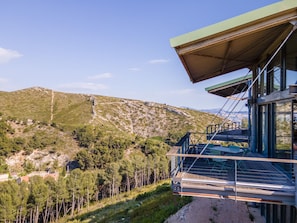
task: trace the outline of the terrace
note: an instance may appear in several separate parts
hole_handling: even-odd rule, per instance
[[[207,140],[216,140],[223,141],[242,142],[248,142],[249,140],[249,132],[248,128],[242,128],[241,123],[237,122],[234,122],[230,123],[226,123],[222,125],[220,124],[209,125],[206,130],[206,136]]]
[[[234,148],[239,152],[226,152],[219,154],[212,153],[213,149],[219,145],[212,144],[191,144],[191,133],[187,133],[175,147],[174,145],[167,155],[171,157],[172,188],[174,193],[180,195],[204,197],[223,199],[231,199],[240,201],[279,204],[292,205],[296,206],[296,186],[295,175],[297,160],[286,159],[266,158],[257,153],[253,153],[247,148]],[[283,169],[284,164],[291,167],[289,171]]]

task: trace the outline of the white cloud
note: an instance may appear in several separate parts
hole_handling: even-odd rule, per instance
[[[130,68],[127,70],[134,71],[140,71],[140,68],[134,67]]]
[[[93,80],[101,79],[105,79],[112,78],[112,74],[110,73],[103,73],[101,74],[96,75],[92,76],[89,76],[88,79]]]
[[[151,64],[155,64],[166,63],[170,61],[167,59],[152,59],[154,60],[150,60],[149,63]]]
[[[59,87],[64,89],[81,90],[88,90],[93,91],[106,89],[109,88],[105,85],[101,84],[90,83],[86,82],[76,82],[72,83],[68,83],[60,85]]]
[[[23,55],[18,52],[17,51],[3,48],[0,47],[0,63],[6,63],[13,59],[16,59],[23,56]]]

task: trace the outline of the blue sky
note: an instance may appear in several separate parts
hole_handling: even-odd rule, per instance
[[[169,39],[180,35],[276,2],[278,0],[251,0],[247,1],[229,0],[210,0],[206,1],[188,0],[152,0],[148,1],[126,0],[28,0],[24,1],[12,0],[0,0],[0,91],[12,91],[37,86],[65,92],[93,94],[124,98],[136,99],[167,104],[175,106],[201,109],[220,108],[224,103],[226,99],[206,93],[204,88],[225,80],[226,75],[216,79],[192,84],[186,72],[174,50],[170,47]],[[227,76],[229,78],[245,75],[245,70]]]

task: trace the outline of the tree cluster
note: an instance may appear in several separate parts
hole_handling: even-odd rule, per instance
[[[82,170],[97,170],[101,173],[99,178],[101,190],[100,197],[113,196],[122,191],[129,191],[133,188],[139,187],[157,182],[158,180],[167,178],[169,169],[168,164],[168,160],[166,156],[169,146],[160,140],[152,139],[143,139],[137,138],[133,141],[121,136],[106,136],[97,128],[87,126],[76,130],[75,135],[80,145],[85,147],[85,149],[78,152],[75,158]]]
[[[75,159],[80,168],[75,169],[70,171],[65,177],[61,177],[56,181],[52,178],[48,178],[44,179],[38,176],[31,177],[29,183],[23,182],[19,183],[13,180],[8,181],[0,184],[0,222],[14,222],[18,223],[29,222],[35,223],[42,222],[52,222],[56,221],[60,218],[68,215],[72,216],[84,207],[88,207],[91,202],[96,202],[101,199],[116,196],[121,193],[128,192],[132,189],[160,181],[169,177],[169,163],[166,156],[169,146],[160,140],[154,139],[142,139],[137,137],[133,140],[127,137],[104,134],[101,130],[95,127],[85,126],[74,131],[73,135],[83,149],[76,155]]]
[[[26,154],[30,154],[34,149],[43,149],[49,146],[53,146],[57,147],[63,142],[57,136],[49,134],[46,130],[41,130],[35,131],[33,135],[26,138],[13,136],[15,133],[14,129],[8,124],[6,119],[2,118],[0,121],[0,161],[6,157],[8,157],[20,151],[24,151]],[[2,167],[2,162],[0,162],[0,174],[7,172],[7,169]]]
[[[90,170],[84,171],[78,168],[73,170],[65,177],[60,177],[57,181],[50,177],[44,179],[39,176],[34,176],[30,178],[29,182],[24,181],[20,183],[14,180],[12,180],[0,183],[0,222],[14,222],[19,223],[28,222],[32,223],[45,222],[55,222],[60,218],[68,215],[72,216],[80,211],[84,207],[89,207],[91,202],[96,202],[103,198],[112,197],[120,193],[128,191],[135,187],[139,187],[168,177],[168,163],[163,163],[149,162],[149,160],[144,160],[144,156],[139,153],[131,161],[113,162],[106,165],[105,169]]]
[[[31,177],[29,182],[24,182],[18,183],[17,181],[11,180],[0,184],[0,222],[15,222],[19,223],[28,222],[55,222],[61,217],[69,214],[73,215],[75,211],[79,211],[83,206],[88,205],[90,201],[94,200],[94,196],[97,188],[96,173],[86,172],[76,169],[69,174],[66,178],[60,177],[56,182],[51,176],[44,179],[39,176],[35,176]]]
[[[14,132],[10,125],[7,124],[5,120],[1,119],[0,122],[0,158],[1,156],[3,157],[7,156],[12,153],[16,152],[20,150],[19,144],[21,140],[20,138],[12,139],[7,136],[9,134],[13,134]]]

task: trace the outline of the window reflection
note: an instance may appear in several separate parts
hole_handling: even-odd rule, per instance
[[[286,48],[286,89],[290,88],[289,87],[289,85],[295,84],[297,80],[297,49],[296,38],[297,34],[296,31],[293,35],[293,38],[290,38],[287,43]]]
[[[294,153],[294,158],[297,159],[297,101],[294,101],[293,104],[293,148],[295,155]]]
[[[276,135],[275,142],[275,154],[276,158],[282,158],[291,159],[292,149],[291,150],[292,140],[292,118],[291,114],[292,104],[291,102],[286,102],[284,103],[276,103],[275,110],[275,130],[276,132],[275,137]],[[290,166],[285,164],[284,163],[283,168],[289,171]]]
[[[260,142],[259,148],[259,152],[263,154],[263,155],[267,157],[268,155],[268,147],[267,142],[268,138],[267,138],[268,136],[266,116],[267,114],[266,110],[267,106],[264,105],[259,107],[260,113],[259,119],[260,121],[260,125],[259,132],[260,130],[259,144]]]
[[[291,135],[291,131],[292,127],[291,108],[291,102],[287,102],[283,103],[277,103],[275,109],[276,109],[275,114],[275,138],[276,136],[275,154],[277,158],[285,158],[290,159],[291,157],[292,133]]]
[[[264,96],[266,95],[267,87],[266,88],[267,84],[267,70],[264,70],[264,71],[261,75],[259,79],[258,92],[258,96]],[[262,68],[261,69],[262,71]]]
[[[280,91],[281,89],[281,62],[280,64],[281,58],[280,54],[279,52],[273,60],[272,61],[270,65],[269,63],[268,70],[268,80],[269,84],[268,89],[269,87],[269,93],[271,93],[275,91]]]

